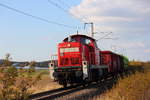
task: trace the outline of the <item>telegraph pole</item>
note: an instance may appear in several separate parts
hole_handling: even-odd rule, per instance
[[[94,26],[93,22],[89,22],[91,23],[84,23],[84,30],[87,24],[90,24],[91,26],[91,37],[94,37]]]
[[[92,22],[88,22],[90,23],[84,23],[84,29],[85,29],[87,24],[90,24],[91,26],[91,37],[95,38],[94,37],[94,33],[95,34],[98,32],[94,32],[94,23]],[[104,33],[108,33],[104,35],[104,36],[97,40],[97,41],[103,39],[113,39],[111,40],[115,39],[114,40],[119,38],[105,38],[108,36],[112,34],[114,32],[101,32]]]

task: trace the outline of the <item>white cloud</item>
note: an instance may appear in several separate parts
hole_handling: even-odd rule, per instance
[[[150,36],[150,35],[146,33],[150,33],[149,24],[150,26],[150,18],[149,20],[150,14],[150,0],[82,0],[80,4],[73,7],[69,10],[72,15],[81,20],[81,18],[83,22],[94,22],[94,31],[99,32],[97,33],[104,32],[111,32],[115,33],[109,37],[119,37],[119,39],[114,41],[110,40],[103,40],[99,41],[99,47],[102,48],[102,46],[105,50],[105,48],[109,49],[112,45],[116,45],[116,46],[121,48],[126,49],[127,54],[131,54],[129,56],[133,58],[135,57],[137,59],[141,58],[142,55],[143,59],[149,60],[147,56],[147,52],[150,52],[150,50],[147,50],[146,44],[147,45],[150,41],[148,37]],[[105,34],[95,34],[95,38],[97,39],[103,36]],[[145,50],[144,52],[142,51]]]
[[[146,53],[150,53],[150,49],[147,49],[143,51]]]
[[[131,49],[132,48],[144,48],[145,46],[145,44],[141,42],[130,42],[128,43],[124,43],[120,44],[120,47],[126,48],[130,49],[129,48]]]
[[[79,18],[83,19],[85,21],[89,21],[89,19],[93,21],[94,22],[101,21],[105,22],[106,21],[133,21],[138,20],[140,16],[150,15],[150,1],[148,0],[82,0],[82,1],[79,5],[75,6],[70,9],[70,13]]]
[[[124,17],[120,17],[116,16],[118,17],[110,16],[94,16],[90,17],[91,16],[83,18],[83,21],[86,22],[86,21],[91,22],[115,22],[119,21],[126,22],[135,21],[139,19],[130,18],[126,17],[128,18]]]

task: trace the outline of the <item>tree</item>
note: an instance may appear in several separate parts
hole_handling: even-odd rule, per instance
[[[30,67],[35,67],[36,66],[36,62],[35,61],[31,61],[29,64]]]
[[[36,61],[35,63],[35,61],[31,61],[29,64],[29,68],[30,66],[29,71],[31,72],[35,72]]]
[[[10,60],[11,60],[10,54],[8,52],[5,56],[5,58],[3,62],[3,65],[1,66],[6,67],[13,65],[12,64]]]
[[[9,66],[6,68],[0,68],[0,100],[29,100],[28,97],[30,96],[33,91],[30,90],[31,87],[41,79],[41,74],[36,75],[38,76],[34,76],[33,77],[32,72],[28,71],[30,69],[16,69],[15,67]]]

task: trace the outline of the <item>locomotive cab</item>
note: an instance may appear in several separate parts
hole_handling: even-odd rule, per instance
[[[96,53],[95,53],[97,49],[97,46],[95,40],[93,38],[83,35],[72,35],[74,36],[69,36],[69,37],[64,39],[63,42],[58,44],[58,67],[71,67],[75,66],[82,67],[82,61],[88,61],[89,64],[93,64],[94,65],[98,62],[94,61],[97,59],[95,57]]]

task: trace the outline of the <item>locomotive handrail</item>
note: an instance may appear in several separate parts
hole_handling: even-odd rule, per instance
[[[90,69],[91,67],[91,69],[98,68],[108,68],[108,66],[106,65],[91,65]]]
[[[65,67],[55,67],[55,69],[65,69],[68,68],[66,69],[71,68],[80,68],[82,66],[67,66]]]

